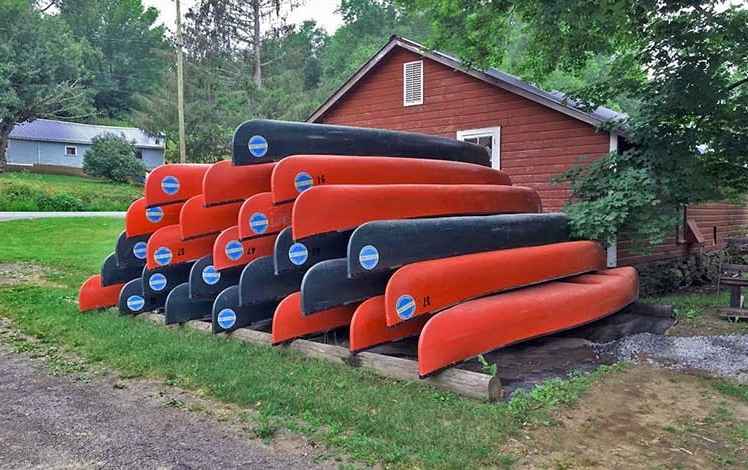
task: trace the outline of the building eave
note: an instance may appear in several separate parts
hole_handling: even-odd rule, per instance
[[[593,126],[597,126],[610,121],[598,117],[576,108],[568,106],[563,103],[547,97],[545,93],[534,92],[527,88],[534,88],[529,85],[523,88],[478,70],[468,68],[458,60],[438,52],[427,51],[422,45],[398,36],[393,36],[387,44],[382,48],[367,62],[307,119],[307,122],[316,122],[355,86],[391,52],[394,48],[398,47],[436,62],[477,79],[544,106]],[[621,135],[625,135],[625,130],[621,129],[616,132]]]

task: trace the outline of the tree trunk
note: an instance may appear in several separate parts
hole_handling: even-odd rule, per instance
[[[253,30],[253,36],[254,70],[254,80],[258,89],[262,89],[262,77],[261,54],[261,42],[260,27],[261,15],[260,6],[261,0],[252,0]]]
[[[0,124],[0,174],[4,173],[6,166],[7,161],[6,158],[6,152],[8,147],[9,139],[9,135],[14,125],[6,124]]]

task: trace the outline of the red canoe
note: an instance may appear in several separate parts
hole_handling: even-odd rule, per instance
[[[241,240],[251,239],[252,238],[278,234],[281,230],[287,227],[291,224],[291,217],[292,205],[286,205],[274,206],[272,200],[272,196],[270,192],[265,192],[253,196],[247,199],[242,206],[238,216],[239,236]]]
[[[237,218],[243,202],[238,202],[208,207],[205,206],[205,199],[203,195],[192,196],[186,203],[185,202],[180,213],[180,218],[181,236],[183,240],[211,235],[216,235],[227,228],[236,225]]]
[[[511,185],[510,177],[503,172],[479,165],[451,161],[386,157],[378,157],[315,155],[298,155],[285,158],[278,163],[272,173],[272,191],[274,204],[279,204],[293,201],[303,191],[311,187],[328,184],[357,184],[361,185],[404,184],[474,184]]]
[[[100,275],[94,275],[86,280],[82,285],[79,292],[78,301],[79,311],[83,312],[117,306],[120,291],[125,284],[113,284],[102,288]]]
[[[131,204],[126,213],[125,218],[125,230],[127,238],[132,238],[138,236],[151,234],[163,227],[179,223],[179,216],[182,204],[174,204],[161,207],[157,207],[147,208],[145,198],[139,198]]]
[[[186,201],[191,197],[202,193],[202,186],[203,178],[211,165],[207,164],[166,164],[153,169],[146,179],[144,194],[148,207],[161,206]]]
[[[218,234],[198,238],[194,238],[186,241],[182,240],[181,235],[181,229],[179,225],[172,225],[160,229],[153,234],[147,242],[146,251],[146,267],[149,269],[155,269],[159,267],[183,263],[196,260],[204,256],[211,254],[214,242]]]
[[[599,243],[590,241],[577,241],[479,253],[414,263],[398,269],[388,282],[385,294],[386,325],[393,326],[418,316],[436,312],[461,302],[499,292],[584,273],[604,269],[606,261],[604,250]]]
[[[347,305],[316,313],[310,316],[302,316],[301,307],[300,292],[296,292],[283,299],[276,309],[272,324],[272,344],[275,345],[340,327],[349,325],[354,312],[358,304]]]
[[[438,313],[427,322],[420,335],[418,349],[419,375],[424,377],[450,366],[489,351],[515,343],[579,326],[602,318],[620,310],[637,299],[638,291],[638,281],[636,269],[629,267],[607,270],[495,295],[463,303]]]
[[[394,327],[388,327],[385,320],[385,296],[377,296],[369,299],[360,304],[353,315],[350,326],[349,345],[352,354],[386,343],[403,339],[412,336],[418,335],[429,318],[425,315],[408,322],[400,324]]]
[[[205,206],[210,206],[242,201],[255,194],[270,191],[270,181],[274,163],[256,165],[234,166],[229,159],[212,164],[203,177],[202,192],[205,198]]]
[[[233,226],[221,232],[214,242],[213,249],[213,265],[218,271],[232,267],[245,265],[254,260],[260,257],[272,255],[274,247],[276,236],[261,237],[248,240],[240,241],[238,234],[238,226]]]
[[[541,203],[537,192],[531,188],[511,186],[483,185],[329,185],[309,188],[300,194],[293,206],[292,219],[293,238],[297,240],[320,234],[351,229],[370,221],[442,216],[511,213],[536,213],[541,211]]]

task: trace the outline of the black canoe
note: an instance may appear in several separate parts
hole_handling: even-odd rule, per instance
[[[354,277],[391,271],[401,266],[417,262],[474,253],[563,242],[569,240],[569,230],[566,215],[561,213],[543,214],[509,214],[482,216],[447,217],[369,222],[361,225],[351,235],[347,249],[348,275]]]
[[[195,262],[191,269],[189,277],[189,296],[193,299],[214,299],[226,288],[239,283],[240,276],[244,266],[237,266],[218,271],[213,265],[213,259],[212,255],[206,255]]]
[[[310,154],[364,156],[384,156],[433,159],[455,161],[477,164],[490,167],[490,157],[485,147],[448,138],[419,134],[376,129],[268,120],[251,120],[239,125],[234,134],[232,144],[232,160],[234,165],[256,164],[277,161],[289,155]]]
[[[245,266],[242,272],[239,282],[239,302],[240,306],[278,302],[288,295],[299,290],[305,270],[297,269],[286,271],[276,275],[274,269],[273,257],[267,256],[256,259]]]
[[[231,286],[220,293],[213,304],[212,317],[212,332],[217,333],[232,331],[238,328],[245,327],[258,322],[268,320],[272,318],[279,301],[273,301],[265,303],[243,306],[239,305],[239,286]]]
[[[273,253],[274,269],[276,274],[299,269],[306,270],[317,262],[329,259],[341,258],[345,256],[349,239],[353,231],[332,232],[309,238],[302,243],[293,240],[291,227],[287,227],[280,232],[276,239]]]
[[[321,261],[311,267],[304,276],[301,286],[301,307],[303,316],[309,315],[353,303],[362,301],[385,292],[386,285],[391,273],[378,273],[370,276],[354,278],[349,278],[347,274],[347,262],[345,258]]]

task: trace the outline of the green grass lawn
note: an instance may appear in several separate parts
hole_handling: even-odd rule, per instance
[[[589,376],[576,375],[568,381],[552,381],[504,403],[492,405],[415,384],[385,379],[366,372],[306,357],[287,351],[248,344],[183,328],[166,328],[136,319],[120,317],[112,310],[97,313],[79,314],[76,303],[77,289],[86,276],[97,273],[102,260],[113,248],[115,238],[122,229],[122,221],[97,219],[44,219],[0,223],[0,263],[30,263],[43,267],[47,281],[60,287],[26,285],[0,286],[0,314],[12,320],[14,326],[52,346],[77,354],[82,360],[118,370],[125,377],[146,376],[201,393],[214,399],[260,411],[256,435],[267,437],[280,427],[304,434],[357,461],[382,464],[387,467],[469,468],[510,466],[515,457],[502,451],[503,444],[527,423],[545,422],[555,406],[577,400],[598,377],[618,368],[604,368]]]
[[[134,200],[142,196],[143,190],[142,186],[123,184],[119,184],[73,176],[49,175],[14,172],[0,173],[0,211],[125,211]]]

